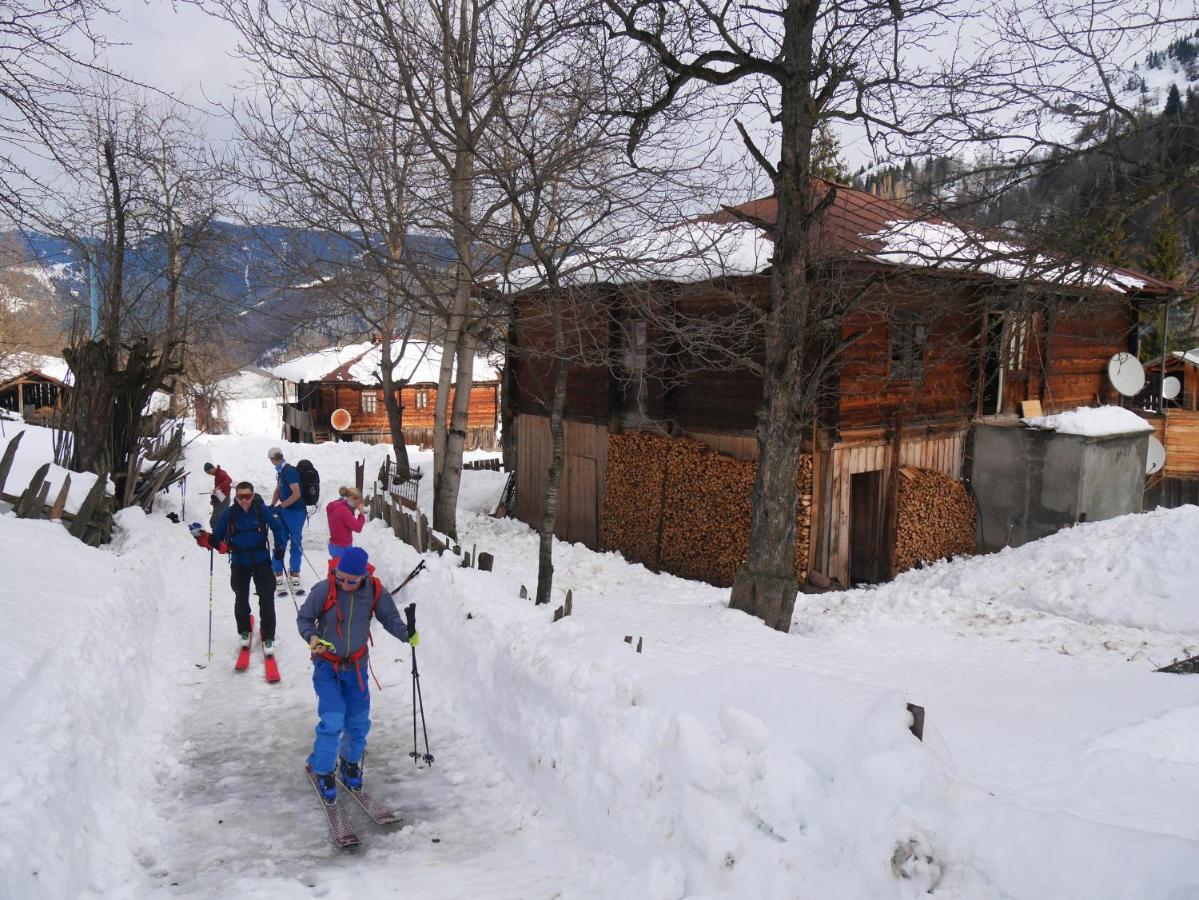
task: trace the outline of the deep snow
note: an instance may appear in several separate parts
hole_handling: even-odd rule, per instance
[[[95,551],[71,541],[60,526],[0,516],[0,543],[13,583],[2,602],[17,625],[20,638],[0,676],[0,712],[5,724],[0,815],[28,825],[0,842],[0,882],[13,897],[140,896],[160,888],[182,896],[403,895],[418,897],[916,897],[931,888],[937,897],[1199,897],[1198,679],[1154,674],[1152,668],[1199,646],[1199,622],[1189,598],[1199,565],[1184,549],[1199,539],[1199,509],[1185,508],[1082,526],[1015,550],[912,572],[882,588],[800,597],[791,634],[778,634],[727,608],[725,591],[667,576],[576,545],[556,544],[555,604],[572,588],[575,615],[559,623],[517,594],[535,579],[535,535],[520,522],[489,519],[505,475],[470,471],[463,478],[461,540],[497,556],[494,574],[465,570],[437,557],[401,598],[418,602],[422,682],[435,762],[431,770],[412,766],[409,652],[377,629],[374,663],[385,690],[375,693],[367,778],[378,796],[396,804],[412,823],[388,833],[347,807],[365,845],[356,855],[335,852],[301,769],[315,719],[306,655],[285,599],[279,601],[282,683],[265,685],[257,653],[248,673],[232,673],[234,627],[226,572],[217,559],[213,662],[207,664],[208,556],[162,514],[123,513],[115,546]],[[200,438],[188,456],[193,471],[209,458],[270,493],[269,439]],[[362,458],[373,475],[386,448],[330,444],[284,450],[315,461],[328,500]],[[417,557],[376,522],[360,536],[388,585],[397,584]],[[189,479],[188,519],[206,519],[206,478]],[[305,547],[313,566],[323,566],[324,516],[315,516]],[[908,734],[905,700],[927,707],[925,743]],[[645,640],[641,655],[622,639]]]

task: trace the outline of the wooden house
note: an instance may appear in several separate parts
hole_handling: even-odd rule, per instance
[[[47,425],[61,407],[66,393],[72,389],[73,377],[65,360],[57,357],[35,355],[21,360],[20,371],[11,371],[6,375],[0,373],[0,407],[20,414],[25,420],[35,424]]]
[[[317,351],[271,368],[272,375],[284,381],[294,400],[283,405],[285,438],[292,441],[317,443],[329,440],[351,440],[369,443],[390,443],[391,437],[379,372],[381,352],[377,342],[364,342]],[[405,442],[426,446],[432,443],[441,349],[434,343],[410,341],[395,374],[404,384],[398,393],[402,411]],[[467,448],[492,450],[497,446],[500,383],[497,368],[484,358],[477,358],[468,410]]]
[[[1172,286],[1125,270],[1077,266],[1032,255],[1023,259],[947,222],[923,222],[910,207],[840,185],[813,230],[815,307],[838,310],[839,333],[823,336],[822,366],[809,372],[815,411],[798,469],[797,574],[817,584],[883,581],[895,573],[900,531],[909,526],[933,534],[925,559],[956,550],[936,544],[936,516],[960,516],[961,510],[902,511],[899,498],[902,480],[921,469],[953,482],[969,478],[971,423],[978,417],[1018,415],[1020,402],[1036,398],[1048,412],[1117,399],[1104,373],[1111,354],[1134,347],[1137,303],[1166,295]],[[765,234],[727,211],[674,228],[702,257],[685,259],[665,230],[651,242],[663,251],[664,265],[580,266],[575,280],[596,296],[596,333],[608,335],[608,366],[573,365],[568,369],[565,415],[566,466],[559,494],[557,536],[598,549],[616,549],[650,566],[727,585],[744,555],[762,383],[752,364],[681,368],[680,336],[669,323],[766,305],[770,289],[770,243]],[[535,293],[518,299],[509,369],[511,409],[515,420],[518,519],[538,526],[550,462],[547,335]],[[665,442],[689,437],[717,453],[694,460]],[[758,221],[773,222],[777,204],[768,198],[738,208]],[[703,561],[703,545],[729,557],[720,567]],[[630,441],[630,432],[657,434],[659,439]],[[677,485],[670,471],[686,465]]]
[[[1180,389],[1178,395],[1162,404],[1160,398],[1160,380],[1163,368],[1161,359],[1146,363],[1147,386],[1140,406],[1147,408],[1140,412],[1155,428],[1155,436],[1165,449],[1165,461],[1161,471],[1154,475],[1147,489],[1147,505],[1172,508],[1185,504],[1199,504],[1199,351],[1175,351],[1166,356],[1164,370],[1165,376],[1178,378]]]

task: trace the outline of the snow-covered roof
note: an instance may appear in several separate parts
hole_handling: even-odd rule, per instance
[[[219,390],[231,399],[262,399],[277,398],[281,396],[278,380],[271,372],[257,367],[246,367],[225,377],[218,382]]]
[[[281,364],[268,369],[275,377],[292,382],[343,381],[370,385],[380,383],[380,345],[370,342],[362,342],[338,347],[330,347]],[[395,378],[411,384],[436,383],[439,379],[442,347],[432,342],[409,341],[402,359],[395,371]],[[501,362],[476,356],[473,375],[475,382],[495,381]]]
[[[0,381],[6,381],[26,373],[38,373],[66,385],[73,384],[73,374],[65,360],[55,356],[30,353],[14,355],[7,364],[0,367]]]
[[[608,244],[582,250],[563,261],[564,274],[561,279],[563,285],[599,283],[622,284],[658,280],[686,283],[700,282],[722,277],[754,275],[769,267],[774,246],[767,235],[754,226],[743,222],[725,224],[710,222],[688,222]],[[508,290],[516,291],[538,286],[544,282],[542,267],[534,265],[515,270],[507,275]]]
[[[1123,292],[1144,289],[1149,282],[1130,272],[1098,264],[1086,264],[1051,258],[1014,243],[989,238],[977,231],[966,229],[947,221],[890,220],[884,228],[865,237],[883,246],[872,255],[877,260],[897,265],[946,268],[980,272],[1006,279],[1100,288]]]
[[[1079,407],[1074,410],[1053,415],[1021,419],[1026,425],[1045,430],[1053,430],[1059,433],[1089,436],[1105,436],[1154,431],[1153,426],[1136,413],[1121,407],[1111,405],[1098,407]]]

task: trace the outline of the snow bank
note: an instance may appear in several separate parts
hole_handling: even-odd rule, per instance
[[[54,430],[5,420],[3,428],[4,436],[0,436],[0,458],[17,434],[23,432],[12,467],[2,488],[5,493],[18,496],[25,490],[39,467],[54,458]],[[68,473],[71,481],[64,509],[69,513],[77,512],[86,496],[95,484],[97,477],[94,473],[74,472],[51,463],[46,479],[51,484],[47,501],[53,504]],[[110,483],[109,493],[114,489]]]
[[[1080,407],[1070,411],[1046,416],[1021,419],[1023,423],[1031,427],[1047,430],[1053,430],[1059,433],[1089,436],[1105,436],[1121,434],[1150,432],[1154,430],[1152,425],[1134,412],[1117,406],[1108,405],[1099,407]]]
[[[1199,546],[1199,507],[1188,505],[1176,509],[1156,511],[1077,525],[1020,547],[906,572],[890,583],[876,588],[815,596],[804,601],[834,612],[838,609],[858,615],[974,618],[990,620],[1002,609],[1033,610],[1087,625],[1112,625],[1199,638],[1199,607],[1193,589],[1199,581],[1199,554],[1170,550]]]
[[[182,528],[165,547],[159,535],[147,540],[145,515],[135,510],[119,514],[121,560],[109,549],[88,549],[56,524],[0,515],[0,538],[7,583],[0,606],[11,628],[0,673],[0,715],[6,740],[0,743],[0,816],[8,825],[0,849],[5,896],[60,898],[107,893],[127,883],[151,862],[142,853],[160,827],[150,799],[171,763],[164,737],[172,715],[166,687],[178,671],[178,659],[173,660],[172,601],[166,583],[169,560],[181,558],[191,544]]]

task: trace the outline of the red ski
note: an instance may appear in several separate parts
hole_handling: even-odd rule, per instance
[[[239,671],[247,669],[250,663],[251,646],[247,647],[240,648],[235,666],[235,670]],[[250,621],[251,644],[252,646],[252,639],[254,619],[251,614]]]
[[[276,660],[273,655],[267,655],[265,651],[265,646],[263,646],[265,676],[267,683],[273,683],[278,682],[281,678]],[[260,643],[262,642],[261,633],[260,635]]]

